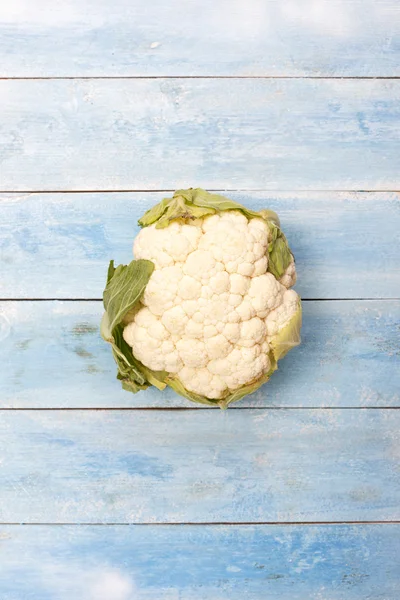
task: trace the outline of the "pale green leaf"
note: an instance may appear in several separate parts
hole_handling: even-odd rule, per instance
[[[262,218],[266,221],[279,226],[279,220],[278,216],[274,211],[266,209],[259,212],[253,211],[238,203],[228,198],[218,194],[212,194],[200,188],[190,188],[176,191],[171,199],[166,198],[145,213],[138,221],[139,225],[143,227],[156,223],[156,228],[165,228],[174,220],[182,219],[187,220],[192,220],[196,218],[202,218],[207,215],[230,210],[236,210],[241,212],[248,218]]]
[[[277,229],[276,239],[270,242],[269,247],[269,252],[268,271],[272,273],[278,280],[283,276],[287,268],[290,264],[292,260],[292,255],[285,236],[279,229],[275,228],[274,233],[274,236]]]
[[[109,283],[115,272],[114,260],[111,260],[109,264],[107,275],[107,284]]]
[[[259,216],[263,218],[266,222],[271,222],[278,227],[280,227],[280,220],[276,212],[272,210],[268,209],[263,209],[259,211]]]
[[[192,198],[191,200],[194,205],[202,207],[206,207],[214,209],[219,212],[223,212],[229,210],[237,210],[241,212],[249,218],[260,217],[260,214],[247,208],[242,205],[219,194],[211,194],[200,188],[192,190]]]
[[[159,220],[165,211],[171,201],[171,198],[165,198],[159,203],[154,206],[150,209],[138,220],[138,224],[142,227],[148,226]]]
[[[284,357],[292,348],[297,346],[300,344],[301,340],[300,332],[302,323],[302,314],[301,303],[299,299],[298,308],[296,312],[285,326],[278,333],[272,340],[270,344],[273,355],[276,361],[277,361]]]

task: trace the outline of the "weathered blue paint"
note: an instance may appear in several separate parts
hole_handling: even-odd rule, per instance
[[[303,345],[290,354],[267,386],[226,413],[216,410],[0,411],[0,522],[43,523],[122,522],[125,526],[0,526],[0,600],[320,600],[399,599],[399,525],[282,525],[287,521],[400,520],[399,412],[382,408],[399,406],[399,300],[400,281],[399,196],[398,142],[400,135],[400,80],[287,79],[291,77],[400,77],[400,7],[396,0],[219,1],[109,0],[21,1],[0,5],[0,77],[73,77],[69,80],[0,80],[0,189],[8,193],[0,197],[0,298],[100,298],[108,258],[127,263],[138,216],[162,196],[151,190],[193,186],[221,189],[272,190],[228,194],[256,209],[268,205],[279,212],[297,259],[300,292],[304,298],[361,300],[304,303]],[[97,334],[101,302],[6,302],[0,306],[0,406],[17,408],[174,407],[187,405],[174,394],[149,391],[136,397],[120,391],[110,353]],[[25,191],[128,190],[127,194],[107,193],[26,195]],[[282,192],[296,190],[389,190],[385,193]],[[79,77],[156,76],[155,80],[115,79],[75,80]],[[208,76],[278,76],[284,79],[213,79]],[[192,522],[231,522],[228,526],[158,524]],[[339,409],[276,410],[277,407],[343,407]],[[281,525],[240,526],[234,523],[275,521]],[[343,409],[375,406],[374,410]]]
[[[0,232],[1,265],[0,298],[100,298],[104,287],[106,270],[109,259],[114,258],[118,264],[132,261],[132,241],[138,231],[137,220],[147,209],[170,193],[153,193],[43,194],[4,194],[0,196],[1,213]],[[278,211],[285,232],[296,257],[298,273],[297,289],[303,298],[387,298],[399,296],[400,284],[399,256],[400,252],[400,198],[398,193],[344,193],[322,192],[317,193],[225,192],[232,198],[256,210],[267,207]]]
[[[400,544],[399,525],[252,526],[137,526],[92,527],[0,526],[0,581],[3,600],[68,600],[75,599],[128,600],[217,599],[226,600],[305,600],[359,600],[363,598],[397,600],[400,593],[398,574]]]
[[[97,190],[168,189],[193,185],[208,188],[291,190],[296,189],[399,190],[398,143],[400,135],[400,80],[268,79],[136,79],[49,80],[0,80],[1,181],[0,189],[5,191],[38,190]]]
[[[398,469],[400,412],[394,409],[380,410],[253,410],[226,411],[0,411],[1,465],[0,522],[55,523],[130,523],[360,521],[375,520],[399,520],[400,474]]]
[[[116,368],[108,345],[99,336],[99,323],[103,309],[101,302],[2,302],[0,306],[0,364],[4,366],[0,371],[0,395],[2,407],[47,408],[78,407],[199,407],[180,397],[170,390],[162,392],[152,388],[134,395],[122,391],[120,384],[115,378]],[[263,388],[231,407],[236,408],[251,406],[302,407],[389,407],[400,406],[400,375],[399,346],[400,300],[371,301],[332,301],[303,303],[303,317],[302,344],[280,362],[279,370]]]
[[[12,3],[2,2],[0,8],[0,54],[2,58],[0,73],[1,77],[70,76],[217,75],[334,76],[400,76],[400,10],[397,0],[325,0],[298,2],[248,0],[244,3],[207,0],[173,0],[167,3],[163,0],[153,0],[150,4],[139,0],[115,0],[112,4],[107,0],[65,0],[55,3],[45,0],[23,3],[23,10],[15,9]]]

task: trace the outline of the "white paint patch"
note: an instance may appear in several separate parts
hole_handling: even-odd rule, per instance
[[[6,338],[7,338],[10,333],[11,329],[7,316],[4,314],[0,314],[0,341],[2,341]]]
[[[96,582],[91,585],[89,595],[90,600],[136,600],[137,597],[134,592],[134,586],[130,577],[116,570],[101,573]]]
[[[300,574],[306,571],[308,571],[312,569],[317,565],[322,562],[326,562],[324,558],[320,556],[313,556],[315,557],[308,559],[310,560],[304,559],[300,559],[297,564],[294,568],[294,572]]]
[[[244,3],[243,0],[219,0],[219,2],[214,3],[210,15],[211,19],[209,25],[213,28],[217,35],[227,39],[240,40],[247,39],[251,42],[254,42],[254,38],[267,33],[270,28],[271,14],[271,8],[268,2],[264,0],[248,0]]]
[[[13,0],[13,2],[0,2],[0,22],[4,23],[21,24],[35,24],[41,26],[47,26],[62,27],[74,23],[83,23],[87,22],[91,27],[99,26],[103,21],[95,1],[91,0],[84,2],[80,0],[64,0],[61,2],[55,2],[52,0],[37,0],[33,3],[32,0]]]
[[[351,20],[348,5],[343,2],[334,2],[319,0],[304,0],[302,3],[297,0],[285,0],[280,4],[283,21],[294,21],[301,25],[301,27],[318,33],[339,36],[347,36],[355,31],[356,23]]]
[[[227,569],[228,572],[232,572],[237,573],[235,572],[239,572],[242,570],[238,567],[234,566],[228,566]]]
[[[36,571],[40,563],[40,573],[38,572],[41,588],[58,600],[140,600],[140,594],[131,576],[119,569],[106,564],[97,568],[89,568],[84,564],[80,564],[76,561],[66,562],[55,562],[44,560],[39,563],[33,556],[34,563],[28,567]]]

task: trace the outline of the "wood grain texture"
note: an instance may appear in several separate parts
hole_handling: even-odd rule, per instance
[[[400,76],[400,70],[400,9],[397,0],[307,0],[301,2],[248,0],[244,2],[186,0],[154,0],[150,4],[138,0],[116,0],[111,4],[106,0],[65,0],[55,3],[50,0],[20,0],[12,3],[2,2],[0,8],[0,53],[2,60],[0,75],[4,77],[75,76],[211,75],[372,76]]]
[[[0,441],[2,449],[0,503],[0,522],[53,523],[262,522],[399,520],[400,516],[400,473],[398,468],[400,411],[394,409],[362,410],[248,410],[227,411],[1,411],[0,416]]]
[[[2,302],[0,306],[0,363],[3,367],[0,373],[0,407],[24,408],[145,407],[180,407],[205,408],[189,402],[168,389],[161,393],[154,387],[135,395],[122,391],[116,377],[116,366],[112,358],[110,348],[99,336],[99,324],[103,308],[101,302]],[[302,344],[281,361],[279,370],[263,388],[234,405],[230,409],[250,406],[259,407],[391,407],[400,406],[400,330],[400,301],[357,301],[303,302],[303,317]]]
[[[45,194],[0,194],[0,207],[2,218],[0,224],[0,298],[101,298],[104,285],[108,262],[112,257],[118,264],[132,261],[132,240],[138,232],[137,220],[145,211],[170,193],[151,193]],[[279,193],[257,192],[226,192],[230,197],[256,210],[268,207],[277,211],[297,261],[298,283],[296,288],[303,298],[319,298],[400,297],[400,271],[399,267],[400,243],[400,198],[398,193],[302,192]]]
[[[110,80],[0,80],[1,179],[0,189],[5,191],[166,189],[194,186],[209,188],[288,190],[298,189],[399,190],[398,143],[400,132],[400,80],[214,79],[169,79],[141,80],[117,79]]]
[[[90,527],[0,526],[0,578],[3,600],[66,600],[87,598],[91,600],[191,600],[277,600],[359,600],[363,598],[397,600],[400,593],[399,567],[400,525],[275,526],[138,526]]]
[[[143,0],[18,0],[0,5],[0,298],[70,298],[78,301],[0,302],[0,570],[0,600],[336,600],[398,600],[400,595],[399,560],[400,547],[399,396],[400,299],[400,239],[399,189],[400,89],[400,76],[400,6],[396,0],[213,1]],[[82,300],[101,297],[107,261],[129,262],[137,217],[163,195],[151,191],[192,186],[220,189],[270,190],[228,194],[256,209],[268,205],[279,212],[297,258],[300,294],[307,299],[373,299],[304,302],[303,345],[290,354],[269,384],[232,410],[139,410],[191,406],[170,391],[162,395],[152,389],[135,397],[120,390],[110,352],[97,333],[102,303]],[[359,524],[311,524],[352,521]]]

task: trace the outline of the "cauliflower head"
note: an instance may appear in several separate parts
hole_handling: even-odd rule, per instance
[[[135,392],[151,384],[163,390],[167,384],[178,393],[193,401],[225,407],[230,403],[258,389],[277,368],[277,361],[300,342],[301,312],[300,297],[291,288],[297,280],[294,258],[281,231],[276,213],[267,210],[256,213],[226,198],[197,189],[178,190],[171,199],[165,199],[145,214],[139,221],[142,229],[134,241],[134,262],[116,269],[111,261],[104,297],[105,313],[102,324],[103,337],[112,344],[114,357],[119,367],[118,377],[126,389]]]

